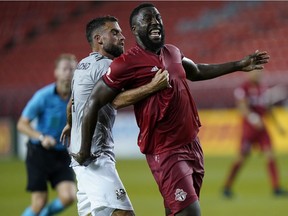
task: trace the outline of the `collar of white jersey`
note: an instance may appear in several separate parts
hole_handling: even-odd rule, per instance
[[[88,55],[91,56],[93,55],[95,57],[96,61],[101,60],[99,59],[108,58],[104,56],[97,52],[93,52]]]

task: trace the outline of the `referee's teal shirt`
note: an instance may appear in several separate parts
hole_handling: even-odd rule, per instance
[[[46,135],[50,135],[56,139],[57,143],[54,147],[55,150],[63,150],[67,148],[61,144],[59,140],[61,133],[63,129],[66,124],[66,109],[69,99],[63,100],[58,94],[56,90],[56,84],[52,83],[44,87],[37,91],[29,101],[23,111],[22,116],[27,118],[31,121],[35,119],[37,120],[36,125],[36,130]],[[36,145],[40,145],[40,141],[31,139],[31,143]]]

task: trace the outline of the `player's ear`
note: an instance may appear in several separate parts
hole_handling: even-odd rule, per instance
[[[97,44],[103,44],[103,43],[101,35],[96,34],[96,36],[95,34],[93,38],[94,40]]]
[[[134,35],[137,35],[136,30],[136,26],[134,24],[131,28],[131,30]]]

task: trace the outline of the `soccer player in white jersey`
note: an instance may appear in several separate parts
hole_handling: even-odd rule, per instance
[[[82,167],[72,158],[71,164],[76,175],[78,190],[77,194],[78,204],[77,203],[79,216],[85,216],[89,214],[93,216],[134,216],[133,208],[115,167],[114,145],[112,134],[112,128],[114,123],[116,112],[115,108],[119,108],[133,104],[153,93],[169,86],[169,76],[167,71],[159,70],[151,82],[141,87],[124,92],[118,95],[112,103],[105,106],[100,110],[96,130],[95,128],[93,139],[91,146],[91,156]],[[83,110],[85,109],[85,104],[89,102],[89,96],[92,91],[95,84],[107,71],[113,59],[121,55],[124,50],[124,42],[125,38],[122,34],[121,29],[116,18],[111,16],[106,16],[94,19],[89,22],[86,27],[86,36],[93,52],[87,57],[80,61],[74,73],[72,84],[72,92],[70,104],[67,108],[68,119],[67,124],[62,133],[61,140],[65,140],[69,136],[71,128],[71,143],[69,149],[71,156],[79,151],[81,144],[81,131]]]

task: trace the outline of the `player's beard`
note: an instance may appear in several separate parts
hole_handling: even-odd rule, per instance
[[[119,57],[122,53],[123,55],[124,49],[122,46],[113,44],[105,44],[103,47],[104,50],[108,53],[115,57]]]
[[[139,31],[138,34],[139,38],[147,50],[149,50],[153,52],[157,52],[158,51],[164,46],[165,38],[165,32],[163,28],[163,26],[160,33],[161,35],[161,40],[156,42],[152,41],[149,37],[149,31],[147,31],[147,29],[144,31]]]

